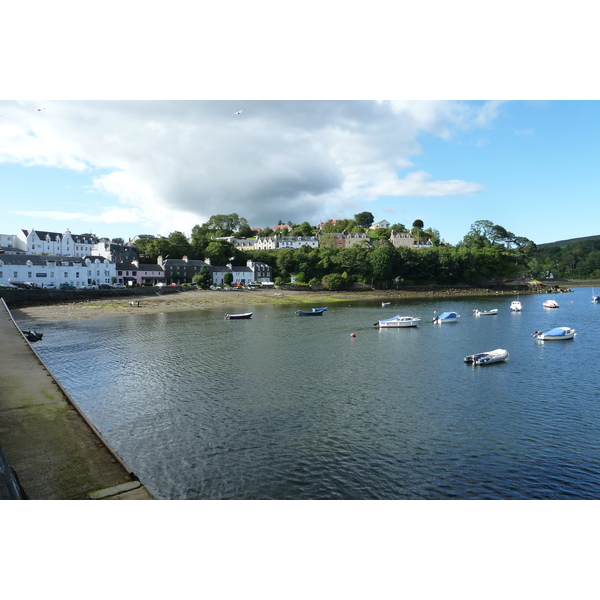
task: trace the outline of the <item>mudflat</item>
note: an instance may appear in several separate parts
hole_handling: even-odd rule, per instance
[[[83,319],[112,316],[129,315],[134,311],[138,314],[151,314],[164,312],[187,311],[194,309],[214,309],[220,307],[240,307],[256,305],[299,304],[309,304],[321,306],[334,303],[368,300],[391,302],[396,298],[420,298],[443,297],[515,295],[515,289],[457,288],[440,286],[393,290],[351,291],[304,291],[271,289],[267,290],[203,290],[195,289],[166,294],[162,294],[152,291],[145,295],[111,297],[107,298],[92,298],[10,309],[16,320],[26,317],[35,318],[40,320]]]

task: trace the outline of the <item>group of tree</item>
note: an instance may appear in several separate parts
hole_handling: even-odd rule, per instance
[[[571,241],[566,244],[548,244],[538,247],[530,239],[517,235],[488,220],[476,221],[456,247],[442,243],[439,232],[432,228],[425,229],[422,220],[415,220],[410,228],[399,222],[386,229],[368,229],[373,223],[372,213],[359,213],[352,219],[325,222],[319,231],[307,223],[296,224],[288,222],[284,228],[262,230],[258,235],[284,234],[310,236],[320,232],[324,237],[320,248],[303,247],[297,250],[251,251],[240,250],[224,238],[234,236],[250,238],[258,234],[249,227],[247,220],[234,213],[229,215],[215,215],[204,224],[194,226],[190,238],[177,230],[166,237],[143,237],[135,242],[142,262],[155,263],[159,257],[168,258],[210,259],[211,263],[219,265],[230,263],[242,265],[249,259],[265,262],[271,266],[278,281],[288,281],[293,277],[299,283],[320,283],[336,290],[358,282],[383,287],[396,287],[400,285],[443,284],[478,284],[496,278],[526,275],[541,279],[551,276],[560,279],[600,279],[600,236]],[[392,232],[410,232],[419,240],[431,239],[433,246],[426,249],[395,248],[388,240]],[[327,234],[369,232],[369,239],[354,248],[335,248],[333,244],[327,244]]]
[[[600,279],[600,236],[577,240],[573,240],[566,243],[562,242],[540,245],[532,255],[528,264],[528,269],[533,276],[541,279],[550,276],[559,279],[580,279],[584,280],[595,279]]]

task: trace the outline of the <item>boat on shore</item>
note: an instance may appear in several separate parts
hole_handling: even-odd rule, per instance
[[[559,305],[556,300],[552,299],[551,299],[544,301],[543,306],[545,308],[559,308]]]
[[[407,316],[402,316],[398,315],[387,319],[378,320],[374,325],[380,328],[392,328],[413,327],[417,327],[421,320],[420,318]]]
[[[576,332],[573,328],[561,326],[552,329],[545,332],[540,331],[536,331],[531,335],[537,340],[543,341],[558,340],[565,340],[572,339],[576,336]]]
[[[225,314],[225,319],[229,320],[244,319],[249,319],[251,318],[253,313],[249,312],[250,313]]]
[[[496,350],[469,355],[464,358],[464,362],[476,366],[481,366],[501,362],[506,362],[509,358],[509,352],[504,349],[494,349]]]
[[[495,315],[498,313],[498,309],[493,309],[481,311],[477,309],[473,309],[473,315],[476,316]]]
[[[433,318],[433,323],[444,323],[457,322],[460,317],[456,312],[452,311],[446,311],[437,316]]]

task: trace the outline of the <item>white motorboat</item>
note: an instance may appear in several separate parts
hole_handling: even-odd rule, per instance
[[[388,328],[411,327],[417,327],[421,319],[416,317],[404,316],[397,315],[397,316],[387,319],[380,320],[376,323],[374,325],[380,328]]]
[[[510,306],[510,310],[514,312],[520,312],[522,309],[522,305],[520,301],[517,300],[513,300],[515,301],[512,301]]]
[[[510,355],[508,351],[504,349],[497,349],[490,351],[471,355],[464,357],[464,362],[474,365],[474,366],[479,365],[481,366],[499,362],[504,362],[508,360]]]
[[[551,299],[544,301],[543,306],[545,308],[559,308],[559,305],[556,300]]]
[[[553,340],[562,340],[573,339],[576,334],[575,330],[569,327],[557,327],[552,329],[545,332],[539,331],[534,332],[532,335],[536,340],[544,341]]]
[[[452,311],[446,311],[437,316],[433,318],[433,323],[444,323],[457,322],[460,317],[456,312]]]
[[[477,309],[473,309],[473,315],[476,316],[492,315],[496,315],[498,313],[498,309],[493,309],[481,311]]]

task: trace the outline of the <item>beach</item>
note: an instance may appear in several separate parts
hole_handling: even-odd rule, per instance
[[[275,289],[263,290],[203,290],[193,289],[166,294],[150,290],[147,295],[124,295],[99,298],[76,298],[72,301],[65,301],[10,309],[16,319],[33,318],[41,320],[61,320],[84,319],[135,314],[151,314],[181,311],[215,309],[222,306],[225,313],[231,307],[238,309],[255,305],[300,304],[322,306],[344,302],[363,301],[373,301],[392,302],[396,299],[474,296],[511,296],[524,290],[505,289],[433,287],[392,290],[349,291],[315,291]]]

